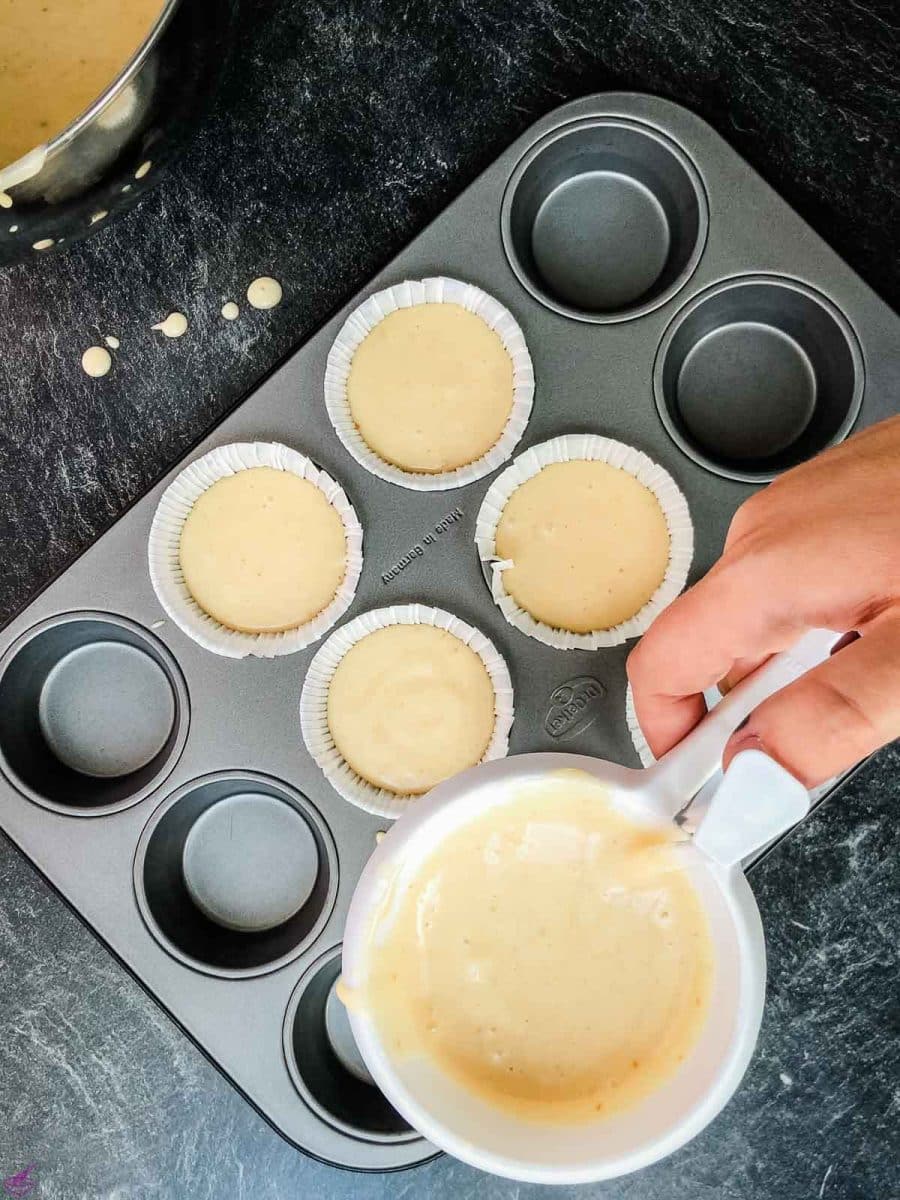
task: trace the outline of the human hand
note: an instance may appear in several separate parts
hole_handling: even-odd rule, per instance
[[[760,705],[727,744],[725,765],[742,749],[761,748],[808,786],[825,781],[900,734],[900,420],[899,416],[872,427],[786,473],[742,505],[732,522],[722,556],[708,574],[660,615],[630,655],[628,668],[638,720],[652,750],[658,757],[682,739],[706,712],[702,690],[721,681],[729,688],[779,650],[788,649],[809,628],[821,627],[860,634],[825,662]]]

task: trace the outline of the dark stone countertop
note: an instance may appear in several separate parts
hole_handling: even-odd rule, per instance
[[[617,87],[657,92],[686,104],[711,121],[890,304],[900,304],[898,16],[895,3],[788,0],[450,0],[442,6],[391,0],[247,0],[234,63],[222,99],[181,164],[137,210],[80,246],[0,274],[0,618],[8,617],[102,530],[284,354],[309,334],[531,121],[566,98]],[[446,1158],[406,1175],[365,1177],[341,1173],[303,1158],[269,1129],[8,844],[0,838],[0,1179],[34,1161],[44,1200],[281,1197],[537,1197],[539,1190],[490,1180]],[[900,1197],[900,892],[899,751],[879,756],[753,873],[770,949],[770,995],[759,1050],[740,1092],[717,1121],[688,1148],[646,1172],[580,1194],[638,1200],[797,1198],[884,1200]],[[219,306],[264,272],[285,282],[286,302],[271,314],[246,313],[231,327],[220,320]],[[114,372],[99,386],[85,379],[80,352],[106,332],[123,339]],[[165,343],[147,329],[174,307],[191,314],[190,336]]]

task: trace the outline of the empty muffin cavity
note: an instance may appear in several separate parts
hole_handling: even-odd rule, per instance
[[[333,840],[324,819],[303,795],[283,783],[255,773],[227,771],[185,784],[156,810],[141,835],[134,869],[137,900],[150,930],[169,953],[203,972],[231,977],[260,974],[284,965],[315,940],[331,913],[337,886],[337,860]]]
[[[0,761],[7,775],[25,795],[46,807],[76,815],[98,815],[116,811],[138,802],[158,786],[176,763],[188,730],[188,697],[183,677],[172,655],[154,636],[134,623],[110,613],[76,612],[53,617],[23,635],[9,648],[0,666]]]
[[[336,991],[341,969],[341,949],[338,945],[313,963],[302,976],[288,1006],[284,1028],[285,1057],[292,1080],[306,1103],[326,1121],[350,1135],[372,1142],[398,1142],[418,1140],[419,1136],[390,1104],[375,1085],[357,1048],[346,1011]]]
[[[566,316],[603,324],[637,317],[668,301],[684,284],[698,264],[706,239],[708,212],[705,193],[696,169],[681,149],[658,131],[634,121],[610,117],[597,117],[578,121],[548,133],[525,154],[513,173],[504,196],[501,223],[504,246],[511,265],[521,283],[542,303]]]
[[[725,281],[698,296],[678,313],[664,336],[657,355],[654,376],[655,403],[668,433],[684,452],[711,471],[730,478],[755,482],[770,479],[846,437],[859,414],[863,387],[862,355],[850,324],[830,301],[801,282],[764,275]]]

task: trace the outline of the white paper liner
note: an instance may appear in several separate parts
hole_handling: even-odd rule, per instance
[[[406,281],[375,293],[349,315],[335,339],[328,356],[324,385],[326,409],[338,436],[350,454],[370,472],[388,481],[413,490],[444,490],[462,487],[494,471],[509,458],[522,436],[530,417],[535,385],[532,361],[522,331],[509,311],[494,298],[475,285],[444,277],[435,277],[417,281]],[[450,471],[436,474],[409,471],[385,461],[366,444],[352,418],[347,397],[347,386],[353,356],[360,345],[376,325],[392,312],[418,304],[454,303],[479,316],[497,333],[513,364],[513,402],[507,423],[497,442],[480,459]]]
[[[335,745],[327,720],[328,692],[337,667],[350,648],[372,632],[388,626],[426,624],[451,633],[478,654],[487,671],[494,689],[495,717],[493,734],[481,761],[505,757],[508,750],[508,739],[514,713],[512,684],[506,662],[489,639],[479,631],[447,611],[419,604],[387,607],[364,613],[335,631],[315,654],[307,673],[300,699],[301,731],[309,752],[335,790],[347,800],[368,812],[391,819],[398,817],[419,797],[415,794],[400,795],[372,784],[352,770]]]
[[[642,452],[623,443],[599,435],[573,434],[559,436],[528,449],[516,458],[488,489],[477,517],[475,539],[479,555],[489,577],[493,598],[509,623],[527,635],[557,649],[597,649],[615,646],[642,634],[656,617],[683,590],[693,558],[693,527],[685,497],[667,471]],[[498,559],[496,551],[496,530],[503,511],[513,492],[523,483],[551,464],[580,460],[600,461],[629,472],[657,498],[665,518],[670,538],[670,557],[663,580],[650,599],[633,617],[609,629],[578,633],[553,628],[524,611],[506,590],[503,581],[503,572],[513,564]]]
[[[340,485],[302,454],[280,443],[237,443],[215,448],[187,466],[163,492],[151,525],[148,549],[149,572],[154,589],[165,611],[188,636],[208,650],[227,657],[240,658],[247,656],[274,657],[299,651],[324,635],[342,616],[353,600],[362,568],[362,528],[354,510]],[[269,467],[290,472],[318,487],[340,517],[345,531],[347,560],[345,576],[332,601],[306,624],[278,633],[250,633],[233,630],[218,621],[199,606],[184,582],[178,553],[183,525],[195,502],[212,484],[239,471],[259,467]]]
[[[625,702],[625,718],[632,743],[643,767],[648,767],[656,763],[656,758],[649,746],[638,721],[634,700],[632,687],[629,682],[626,687]]]

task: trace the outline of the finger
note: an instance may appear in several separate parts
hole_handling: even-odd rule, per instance
[[[737,660],[733,665],[724,679],[719,681],[718,686],[720,692],[724,696],[746,677],[753,673],[767,662],[771,655],[766,655],[758,658],[746,658]],[[841,640],[833,647],[832,654],[859,637],[858,631],[850,631],[842,636]]]
[[[726,677],[737,661],[757,662],[793,644],[808,627],[795,602],[779,604],[775,588],[764,584],[767,579],[780,578],[755,562],[739,559],[734,562],[721,561],[708,575],[660,614],[629,656],[627,667],[639,723],[654,754],[658,756],[680,741],[706,712],[701,692]]]
[[[763,655],[761,656],[740,658],[735,661],[724,678],[718,682],[718,686],[721,693],[725,695],[740,682],[764,664],[771,655]]]
[[[746,723],[730,740],[724,758],[726,764],[744,748],[761,748],[809,787],[825,782],[900,735],[900,615],[895,614],[872,625],[865,634],[759,706]]]

